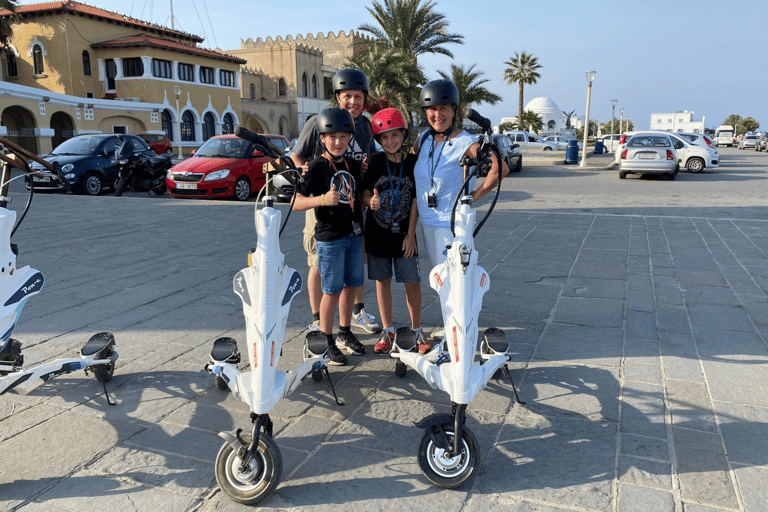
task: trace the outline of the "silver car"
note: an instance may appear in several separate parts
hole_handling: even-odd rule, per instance
[[[743,150],[749,148],[754,149],[760,138],[758,135],[744,135],[741,141],[739,142],[738,149]]]
[[[619,165],[619,179],[625,179],[628,174],[665,174],[669,180],[674,180],[679,170],[678,157],[673,143],[669,135],[645,133],[632,136],[621,150]]]

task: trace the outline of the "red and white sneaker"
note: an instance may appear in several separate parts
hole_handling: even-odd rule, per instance
[[[380,337],[378,341],[374,347],[374,352],[380,354],[385,354],[390,352],[394,341],[395,335],[394,330],[387,329],[382,332]]]

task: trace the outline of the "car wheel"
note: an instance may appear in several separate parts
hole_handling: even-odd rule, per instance
[[[251,194],[251,187],[250,183],[247,178],[241,176],[236,182],[234,188],[234,198],[239,201],[247,201]]]
[[[173,153],[173,149],[171,148],[167,148],[165,151],[165,153],[171,155]]]
[[[543,151],[551,151],[554,150],[550,147],[545,147],[544,146]]]
[[[95,196],[100,194],[103,188],[103,184],[102,179],[97,173],[91,172],[86,175],[84,179],[82,189],[83,193],[90,195]]]
[[[667,175],[667,179],[671,181],[675,180],[676,174],[677,173],[673,172],[668,174]]]
[[[621,171],[619,173],[619,178],[621,179],[625,179],[628,173]]]
[[[698,173],[703,171],[704,167],[704,161],[699,158],[690,158],[686,166],[689,172]]]
[[[521,172],[522,168],[522,158],[519,159],[514,172]]]

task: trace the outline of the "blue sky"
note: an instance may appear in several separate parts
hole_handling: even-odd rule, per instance
[[[452,32],[464,35],[465,45],[449,45],[456,64],[475,65],[490,80],[485,86],[504,98],[496,106],[478,105],[475,109],[498,124],[500,117],[517,115],[518,87],[503,82],[504,62],[521,50],[537,55],[541,66],[539,83],[525,88],[525,102],[542,95],[553,99],[561,109],[584,115],[587,86],[585,70],[596,69],[597,77],[593,85],[590,118],[604,122],[611,119],[611,99],[618,99],[616,116],[622,107],[635,124],[647,129],[652,112],[694,111],[696,120],[706,117],[706,126],[715,128],[730,114],[751,116],[768,129],[768,52],[768,10],[758,3],[716,1],[642,0],[632,2],[600,0],[581,2],[558,0],[522,2],[507,0],[462,1],[458,0],[435,0],[436,10],[446,15]],[[176,28],[205,37],[204,47],[238,49],[242,40],[354,29],[373,20],[367,10],[371,1],[357,0],[255,2],[251,0],[173,0]],[[169,26],[169,0],[80,0],[87,4]],[[449,71],[451,59],[444,56],[424,56],[419,59],[429,79],[438,77],[437,70]]]

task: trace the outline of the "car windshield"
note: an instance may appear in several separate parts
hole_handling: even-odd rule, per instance
[[[213,157],[236,158],[242,159],[248,157],[247,152],[250,146],[249,142],[239,138],[212,138],[207,141],[196,151],[194,156],[199,157]]]
[[[627,145],[631,147],[670,147],[671,144],[668,138],[663,136],[634,136],[629,141]]]
[[[101,137],[75,137],[64,142],[55,148],[52,154],[59,155],[89,155],[93,154],[104,139]]]

